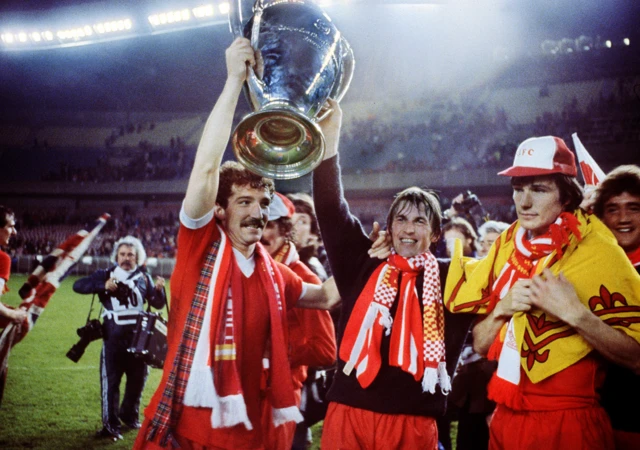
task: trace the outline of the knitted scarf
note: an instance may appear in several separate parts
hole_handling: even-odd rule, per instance
[[[221,239],[213,242],[204,263],[184,329],[180,346],[171,367],[171,371],[147,435],[147,440],[159,439],[161,446],[173,443],[172,430],[179,419],[183,404],[188,406],[212,408],[211,426],[215,428],[230,427],[243,423],[250,431],[253,427],[247,414],[237,363],[240,350],[237,339],[242,335],[242,309],[243,301],[242,276],[233,256],[232,249],[224,232],[220,229]],[[301,422],[303,418],[296,406],[287,358],[286,329],[283,325],[284,315],[281,293],[284,285],[281,275],[274,268],[275,264],[262,245],[258,243],[255,250],[256,269],[267,294],[270,320],[269,379],[273,421],[275,426],[290,421]]]
[[[445,294],[445,305],[450,311],[480,314],[488,314],[518,278],[532,278],[547,266],[556,277],[561,272],[573,286],[582,304],[602,321],[640,341],[640,278],[606,226],[596,216],[577,210],[572,214],[563,214],[558,222],[552,224],[548,234],[527,242],[518,221],[498,237],[486,258],[479,260],[463,258],[461,246],[455,248],[447,279]],[[489,357],[502,360],[504,346],[517,350],[509,354],[520,364],[506,365],[507,352],[501,369],[502,378],[494,377],[501,385],[493,390],[493,400],[502,402],[494,393],[503,393],[507,398],[509,386],[516,387],[516,379],[504,381],[510,377],[502,371],[506,366],[526,376],[531,383],[538,383],[581,360],[593,350],[592,346],[573,329],[555,317],[535,308],[526,313],[516,313],[500,332],[489,351]]]
[[[274,260],[288,266],[296,262],[300,259],[297,249],[294,243],[287,241],[276,253],[273,257]]]
[[[514,241],[515,248],[494,284],[492,289],[495,294],[493,299],[498,301],[505,297],[517,280],[532,277],[546,267],[551,260],[547,257],[554,252],[554,257],[561,258],[563,253],[563,248],[569,244],[569,237],[572,233],[580,242],[582,237],[578,228],[579,223],[574,215],[565,212],[560,214],[556,221],[550,225],[546,233],[529,240],[526,236],[527,232],[522,226],[515,232]],[[503,342],[497,337],[489,351],[488,358],[494,360],[498,359],[498,369],[496,373],[498,377],[515,385],[519,385],[520,375],[520,352],[516,342],[514,326],[514,320],[512,317],[507,326],[507,330]],[[489,308],[495,307],[495,302]]]
[[[364,389],[373,382],[381,366],[380,346],[383,332],[390,336],[389,364],[413,375],[416,381],[421,381],[424,392],[434,393],[438,383],[443,393],[448,393],[450,389],[450,378],[446,371],[444,335],[444,319],[437,259],[429,252],[409,258],[404,258],[394,253],[374,271],[356,302],[347,324],[338,356],[347,363],[343,370],[348,376],[356,367],[356,377]],[[416,278],[421,271],[424,275],[422,305],[422,313],[416,289]],[[390,311],[397,297],[398,305],[394,323]]]

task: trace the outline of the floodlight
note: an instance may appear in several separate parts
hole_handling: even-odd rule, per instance
[[[230,6],[228,2],[224,2],[219,5],[219,9],[222,15],[223,14],[228,14],[230,9]]]
[[[204,5],[193,8],[192,11],[193,15],[197,18],[201,18],[212,17],[214,14],[214,9],[212,4],[206,4],[208,5]]]
[[[608,48],[611,48],[612,46],[612,42],[610,40],[606,40],[605,42],[605,46]]]
[[[629,46],[630,44],[630,39],[628,38],[624,38],[623,41],[624,45]]]

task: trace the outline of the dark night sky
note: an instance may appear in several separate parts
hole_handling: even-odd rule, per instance
[[[391,84],[401,87],[406,84],[407,96],[416,90],[416,85],[443,83],[443,79],[457,80],[461,71],[487,72],[486,77],[491,78],[489,56],[495,46],[515,45],[520,52],[536,51],[543,39],[576,38],[582,34],[620,40],[627,35],[639,46],[640,1],[565,0],[507,1],[481,2],[494,5],[485,15],[467,11],[461,2],[451,2],[451,15],[442,20],[423,19],[416,6],[388,5],[371,6],[374,0],[347,7],[334,7],[328,12],[351,44],[356,55],[356,75],[347,99],[353,100],[364,99]],[[33,109],[58,109],[192,111],[208,111],[224,81],[224,50],[233,39],[226,24],[192,30],[71,48],[21,52],[0,52],[0,95],[4,110]],[[145,2],[116,1],[90,2],[67,0],[46,1],[30,0],[5,0],[0,3],[0,28],[17,15],[25,17],[73,16],[75,11],[144,9]],[[165,8],[157,5],[195,6],[193,2],[176,1],[172,2],[153,2],[156,8]],[[24,15],[15,11],[37,11]],[[447,54],[457,52],[455,59]]]

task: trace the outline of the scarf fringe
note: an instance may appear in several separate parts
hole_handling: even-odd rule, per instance
[[[219,400],[216,394],[214,387],[213,375],[211,367],[192,367],[185,391],[183,403],[188,406],[197,407],[217,408],[219,405]]]
[[[219,407],[212,410],[211,421],[212,428],[223,428],[232,427],[239,424],[244,424],[247,430],[252,430],[253,428],[248,416],[244,399],[242,394],[236,394],[219,398]]]
[[[272,408],[272,418],[274,426],[276,427],[283,424],[287,422],[293,421],[296,423],[301,423],[304,419],[297,406],[290,406],[292,407],[278,408]]]
[[[436,386],[439,385],[442,393],[447,396],[451,389],[451,380],[446,370],[446,362],[440,362],[437,367],[425,367],[422,382],[422,388],[423,392],[428,392],[435,395]]]

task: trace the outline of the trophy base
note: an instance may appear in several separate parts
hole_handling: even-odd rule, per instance
[[[260,111],[248,115],[239,123],[234,132],[232,140],[233,149],[238,161],[251,171],[259,175],[280,180],[294,179],[307,174],[320,164],[324,154],[325,144],[324,137],[318,125],[303,114],[289,108],[279,108]]]

